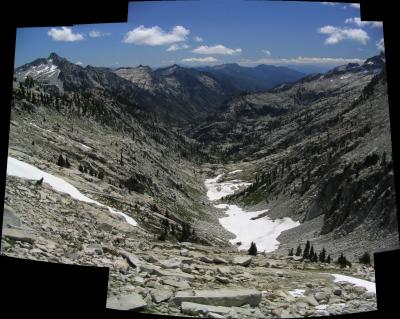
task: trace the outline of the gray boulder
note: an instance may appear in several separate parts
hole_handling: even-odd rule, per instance
[[[165,301],[166,301],[172,297],[173,295],[173,293],[171,291],[167,290],[153,290],[151,293],[152,298],[155,303],[159,303]]]
[[[298,301],[300,301],[308,304],[312,306],[318,306],[319,304],[316,299],[312,296],[300,296],[302,297],[298,297]]]
[[[235,256],[233,260],[233,264],[243,266],[249,266],[252,260],[252,257],[250,256]]]
[[[214,257],[213,262],[216,264],[227,264],[228,262],[224,259],[220,257]]]
[[[235,307],[215,306],[211,305],[201,304],[190,302],[182,302],[181,308],[183,313],[188,315],[195,316],[205,316],[215,318],[224,318],[229,317],[234,318],[238,318],[247,316],[251,316],[253,318],[260,318],[264,316],[258,308],[243,308]]]
[[[231,279],[222,276],[218,276],[218,275],[214,278],[216,278],[216,280],[222,283],[227,284],[232,281],[229,280]]]
[[[26,242],[32,244],[34,243],[36,239],[34,235],[29,233],[26,231],[18,229],[8,228],[3,228],[2,233],[3,236],[10,239],[17,241]]]
[[[126,260],[122,259],[119,259],[114,262],[114,267],[120,272],[124,274],[126,274],[129,268],[129,265]]]
[[[181,260],[176,258],[172,258],[172,259],[163,260],[159,261],[160,264],[162,268],[169,269],[176,269],[181,267],[182,261]]]
[[[21,227],[21,222],[19,218],[17,216],[14,210],[10,207],[6,205],[4,205],[3,222],[3,227],[7,226],[8,227],[17,227],[17,228]]]
[[[163,279],[163,284],[167,285],[181,289],[189,289],[191,287],[189,283],[185,280],[179,280],[169,279],[165,279],[164,281]]]
[[[201,256],[200,259],[200,261],[207,263],[213,263],[213,259],[210,258],[205,256]]]
[[[174,303],[179,306],[185,301],[210,305],[231,307],[234,306],[238,306],[239,307],[248,304],[252,306],[255,306],[259,304],[261,300],[261,292],[257,290],[253,289],[216,289],[212,290],[206,290],[184,291],[177,292],[177,293],[173,299]]]
[[[129,294],[121,295],[107,299],[107,302],[106,307],[111,309],[122,310],[132,310],[145,307],[147,306],[147,303],[143,300],[142,296],[136,293],[131,293]]]
[[[101,255],[103,254],[103,250],[102,245],[98,244],[89,244],[84,246],[84,253],[89,255],[93,255],[98,254],[96,255]]]

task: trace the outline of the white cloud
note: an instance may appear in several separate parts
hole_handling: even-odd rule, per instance
[[[385,51],[384,43],[384,39],[382,37],[380,40],[376,42],[376,46],[378,50],[383,51]]]
[[[360,8],[360,4],[358,3],[353,3],[349,5],[351,6],[350,7],[354,8],[358,8],[359,9]]]
[[[72,42],[82,40],[84,39],[83,35],[78,33],[73,33],[72,29],[67,27],[63,27],[59,29],[55,28],[51,28],[48,32],[47,34],[55,41],[63,41]]]
[[[361,29],[343,28],[328,25],[318,29],[318,33],[326,34],[330,35],[325,39],[325,44],[336,44],[344,40],[351,40],[359,42],[365,45],[369,39],[368,35],[365,31]]]
[[[348,24],[354,24],[360,27],[368,26],[369,25],[373,27],[382,27],[382,22],[378,21],[363,21],[359,18],[361,17],[352,17],[354,18],[349,18],[345,20],[345,23]]]
[[[218,61],[219,60],[213,57],[205,57],[203,58],[188,58],[182,59],[182,62],[195,63],[213,63]]]
[[[112,34],[109,32],[103,32],[92,30],[91,32],[90,30],[89,36],[93,38],[97,38],[105,36],[108,36]]]
[[[199,42],[203,42],[204,41],[202,37],[198,36],[195,36],[194,39],[194,41]]]
[[[183,49],[187,49],[191,47],[185,43],[182,44],[172,44],[172,45],[168,47],[166,51],[175,51]]]
[[[212,54],[231,55],[239,54],[242,52],[241,48],[234,49],[228,48],[222,45],[218,45],[212,46],[202,45],[192,51],[193,53],[204,54]]]
[[[245,59],[239,61],[236,63],[247,65],[269,64],[276,65],[300,64],[304,65],[305,64],[313,64],[336,65],[340,65],[350,63],[362,63],[366,60],[355,58],[341,58],[319,57],[303,57],[299,56],[294,58],[264,58],[255,60]]]
[[[339,3],[333,2],[321,2],[322,5],[327,5],[332,6],[337,4]]]
[[[261,51],[269,56],[271,56],[271,52],[269,50],[265,49]]]
[[[169,32],[165,32],[164,30],[157,26],[147,28],[142,25],[128,32],[124,37],[123,42],[128,43],[132,43],[137,44],[154,46],[161,45],[167,45],[179,42],[184,42],[191,31],[182,26],[174,26]]]
[[[79,61],[78,61],[74,64],[81,66],[83,65],[83,62]]]

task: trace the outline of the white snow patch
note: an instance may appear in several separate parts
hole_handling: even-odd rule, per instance
[[[346,79],[350,77],[351,77],[351,75],[347,75],[345,76],[341,76],[340,78],[341,80]]]
[[[304,296],[304,294],[305,290],[303,289],[295,289],[291,291],[288,291],[289,294],[294,297],[300,297]]]
[[[357,286],[365,287],[369,293],[370,292],[376,293],[376,287],[375,283],[365,280],[349,276],[338,274],[333,274],[331,275],[335,277],[334,282],[348,282],[353,284]]]
[[[242,170],[237,170],[227,173],[230,175],[231,174],[233,174],[244,171]]]
[[[251,183],[243,182],[236,180],[229,181],[221,183],[218,183],[218,180],[225,174],[221,174],[216,177],[211,179],[207,179],[205,182],[205,185],[208,190],[207,193],[208,198],[213,201],[221,198],[228,195],[234,194],[236,190],[238,190],[240,187],[247,186],[251,185]]]
[[[76,188],[72,185],[61,178],[54,176],[39,169],[34,166],[21,161],[9,156],[7,164],[7,174],[18,177],[27,179],[40,180],[43,176],[43,182],[47,183],[56,190],[63,193],[69,194],[72,198],[88,203],[92,203],[102,207],[107,207],[111,213],[120,215],[124,217],[127,223],[133,226],[137,226],[137,222],[129,216],[121,212],[117,211],[112,208],[102,204],[88,197],[83,194]]]
[[[29,122],[30,125],[35,127],[41,130],[48,132],[53,132],[51,130],[45,129],[42,128],[31,122]]]
[[[220,204],[214,207],[226,210],[227,217],[223,217],[219,219],[220,224],[226,229],[236,235],[236,238],[230,240],[231,243],[242,242],[238,248],[242,250],[246,250],[250,247],[251,241],[255,242],[258,250],[261,251],[271,252],[278,248],[280,243],[276,240],[282,231],[301,225],[287,217],[280,219],[273,220],[267,217],[252,220],[250,219],[268,211],[268,209],[259,211],[247,212],[236,205]],[[247,186],[252,184],[236,180],[228,181],[220,183],[217,181],[224,175],[221,174],[216,177],[205,181],[205,185],[208,190],[207,193],[208,198],[213,201],[233,193],[242,186]]]
[[[315,309],[318,310],[325,310],[329,307],[328,306],[327,304],[323,304],[315,306]]]
[[[78,143],[84,148],[89,150],[92,148],[81,143]]]

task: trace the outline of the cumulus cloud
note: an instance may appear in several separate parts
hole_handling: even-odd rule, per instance
[[[89,36],[93,38],[97,38],[105,36],[108,36],[112,34],[109,32],[103,32],[92,30],[91,32],[90,30]]]
[[[365,60],[357,58],[341,58],[319,57],[303,57],[299,56],[294,58],[264,58],[255,60],[245,59],[238,61],[239,64],[249,65],[268,64],[277,65],[300,64],[304,65],[305,64],[313,64],[336,65],[340,65],[350,63],[363,63]]]
[[[328,5],[332,6],[337,4],[339,3],[333,2],[321,2],[322,5]]]
[[[73,33],[72,29],[67,27],[63,27],[59,29],[55,28],[51,28],[47,33],[54,41],[63,41],[70,42],[79,41],[84,39],[84,35],[77,33]]]
[[[204,41],[202,37],[198,36],[195,36],[194,39],[194,41],[199,42],[203,42]]]
[[[328,25],[318,29],[318,33],[330,35],[325,39],[325,44],[336,44],[344,40],[352,40],[358,42],[365,45],[369,39],[368,34],[364,30],[360,29],[344,28],[336,27]]]
[[[378,50],[383,51],[385,51],[384,43],[384,39],[382,37],[380,40],[376,42],[376,46]]]
[[[174,26],[168,33],[159,27],[155,26],[147,28],[140,24],[140,26],[128,32],[124,37],[123,42],[127,43],[131,43],[143,45],[157,46],[158,45],[169,45],[174,43],[186,41],[187,37],[191,31],[182,26]]]
[[[369,26],[376,27],[382,27],[382,22],[378,21],[363,21],[359,18],[361,17],[352,17],[354,18],[349,18],[345,20],[345,23],[348,24],[354,24],[358,26],[359,27]]]
[[[358,8],[359,9],[360,8],[360,4],[358,3],[353,3],[349,5],[351,6],[350,7],[354,8]]]
[[[182,59],[182,62],[195,63],[213,63],[218,61],[219,60],[213,57],[209,57],[199,58],[192,57],[194,58],[188,58]]]
[[[271,56],[271,52],[269,50],[265,49],[261,51],[269,56]]]
[[[172,44],[172,45],[168,47],[166,51],[175,51],[183,49],[187,49],[191,47],[185,43],[182,44]]]
[[[83,65],[83,62],[79,61],[78,61],[74,64],[81,66]]]
[[[243,51],[241,50],[243,49],[239,48],[234,49],[228,48],[222,45],[218,45],[212,46],[202,45],[192,51],[193,53],[202,54],[212,54],[231,55],[239,54]]]

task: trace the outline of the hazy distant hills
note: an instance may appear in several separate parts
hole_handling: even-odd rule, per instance
[[[233,87],[238,91],[247,91],[251,92],[264,91],[282,83],[295,81],[305,76],[305,74],[286,67],[267,65],[262,64],[255,67],[244,67],[234,63],[232,64],[226,64],[210,67],[210,66],[198,68],[197,69],[211,74],[220,82]]]

